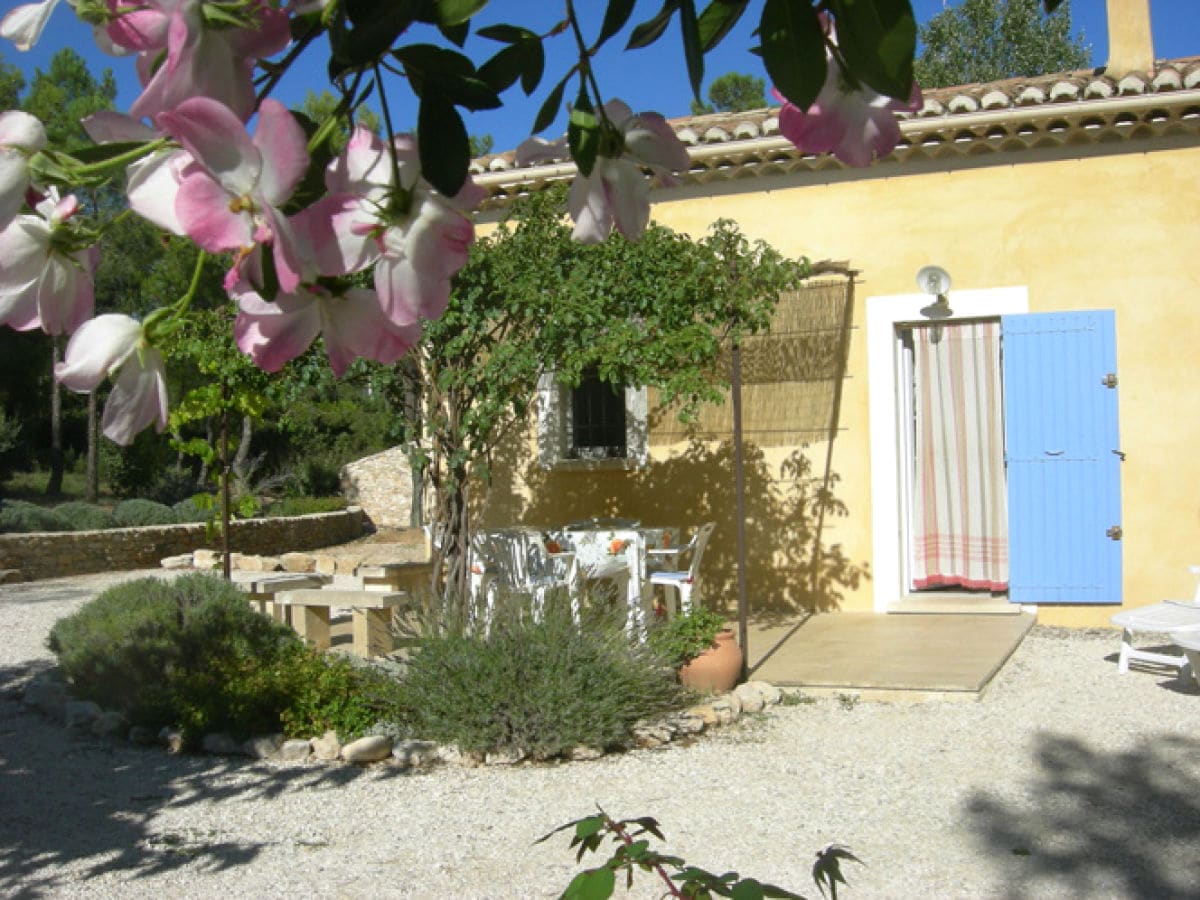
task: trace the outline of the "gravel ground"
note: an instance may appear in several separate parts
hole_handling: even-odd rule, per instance
[[[665,849],[713,871],[733,870],[815,896],[809,873],[814,851],[832,840],[849,845],[866,865],[848,864],[846,898],[1200,897],[1200,689],[1148,671],[1116,675],[1116,632],[1034,629],[979,703],[849,704],[832,699],[781,707],[693,744],[582,763],[474,769],[443,767],[413,775],[377,768],[291,766],[187,756],[74,737],[19,703],[20,686],[30,673],[49,663],[44,640],[53,622],[96,593],[112,577],[88,576],[0,589],[0,895],[26,897],[459,897],[555,897],[578,869],[564,835],[534,846],[535,838],[600,806],[616,816],[656,816],[667,834]],[[629,897],[660,896],[656,883],[640,874]]]

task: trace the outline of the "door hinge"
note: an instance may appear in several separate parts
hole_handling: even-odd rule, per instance
[[[1111,389],[1115,389],[1118,384],[1118,378],[1116,373],[1107,373],[1104,377],[1101,382],[1102,385]]]
[[[1120,525],[1116,525],[1109,527],[1106,531],[1106,536],[1114,541],[1120,541],[1123,536],[1123,531]]]

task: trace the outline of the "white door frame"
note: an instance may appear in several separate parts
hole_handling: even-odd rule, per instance
[[[919,312],[935,299],[926,293],[868,297],[866,302],[873,562],[874,611],[882,613],[903,597],[901,497],[902,483],[900,442],[897,416],[899,391],[897,326],[906,323],[927,323],[932,321]],[[954,291],[947,296],[954,315],[941,321],[994,317],[1028,312],[1028,287],[1017,287]]]

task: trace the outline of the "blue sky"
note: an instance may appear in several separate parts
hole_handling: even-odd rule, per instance
[[[611,42],[597,62],[597,74],[606,97],[624,98],[636,109],[654,109],[670,117],[688,113],[690,94],[674,24],[669,34],[649,49],[622,52],[629,28]],[[504,97],[505,105],[501,110],[472,114],[467,129],[476,134],[492,133],[497,151],[513,147],[528,134],[543,97],[571,66],[573,45],[569,33],[547,40],[547,68],[541,89],[529,100],[516,85]],[[117,106],[127,106],[139,90],[129,61],[105,56],[95,48],[88,30],[76,21],[65,2],[55,12],[38,46],[23,55],[10,45],[0,47],[4,60],[21,67],[29,78],[37,67],[44,68],[53,52],[68,45],[83,53],[96,73],[111,66],[121,87]],[[1196,0],[1150,0],[1156,56],[1163,58],[1200,55],[1200,6]],[[759,4],[754,4],[737,28],[706,60],[706,80],[732,70],[763,75],[760,60],[748,51],[755,41],[751,34]],[[493,0],[479,17],[480,24],[512,20],[537,30],[546,30],[562,15],[560,3],[522,0]],[[1102,65],[1108,55],[1104,0],[1076,0],[1072,5],[1072,27],[1091,45],[1093,64]],[[300,103],[307,89],[320,90],[327,85],[318,47],[287,77],[278,96],[291,106]],[[388,92],[397,128],[411,127],[415,120],[415,105],[402,84]],[[585,17],[585,34],[595,35],[605,4],[597,0],[583,0],[576,4]],[[465,49],[478,61],[502,45],[472,36]],[[942,9],[944,0],[914,0],[914,10],[922,23]],[[654,15],[660,0],[640,0],[632,21],[637,22]],[[565,114],[544,133],[553,138],[565,129]],[[17,5],[5,0],[0,9]]]

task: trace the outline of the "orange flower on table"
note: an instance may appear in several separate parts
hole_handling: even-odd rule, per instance
[[[669,531],[664,530],[662,538],[662,547],[665,549],[669,548],[671,543],[671,535]]]
[[[562,553],[562,546],[558,541],[551,539],[545,542],[546,552],[553,554]]]
[[[610,554],[614,555],[618,554],[624,550],[628,543],[626,540],[618,539],[613,539],[610,543],[610,549],[609,547]]]

